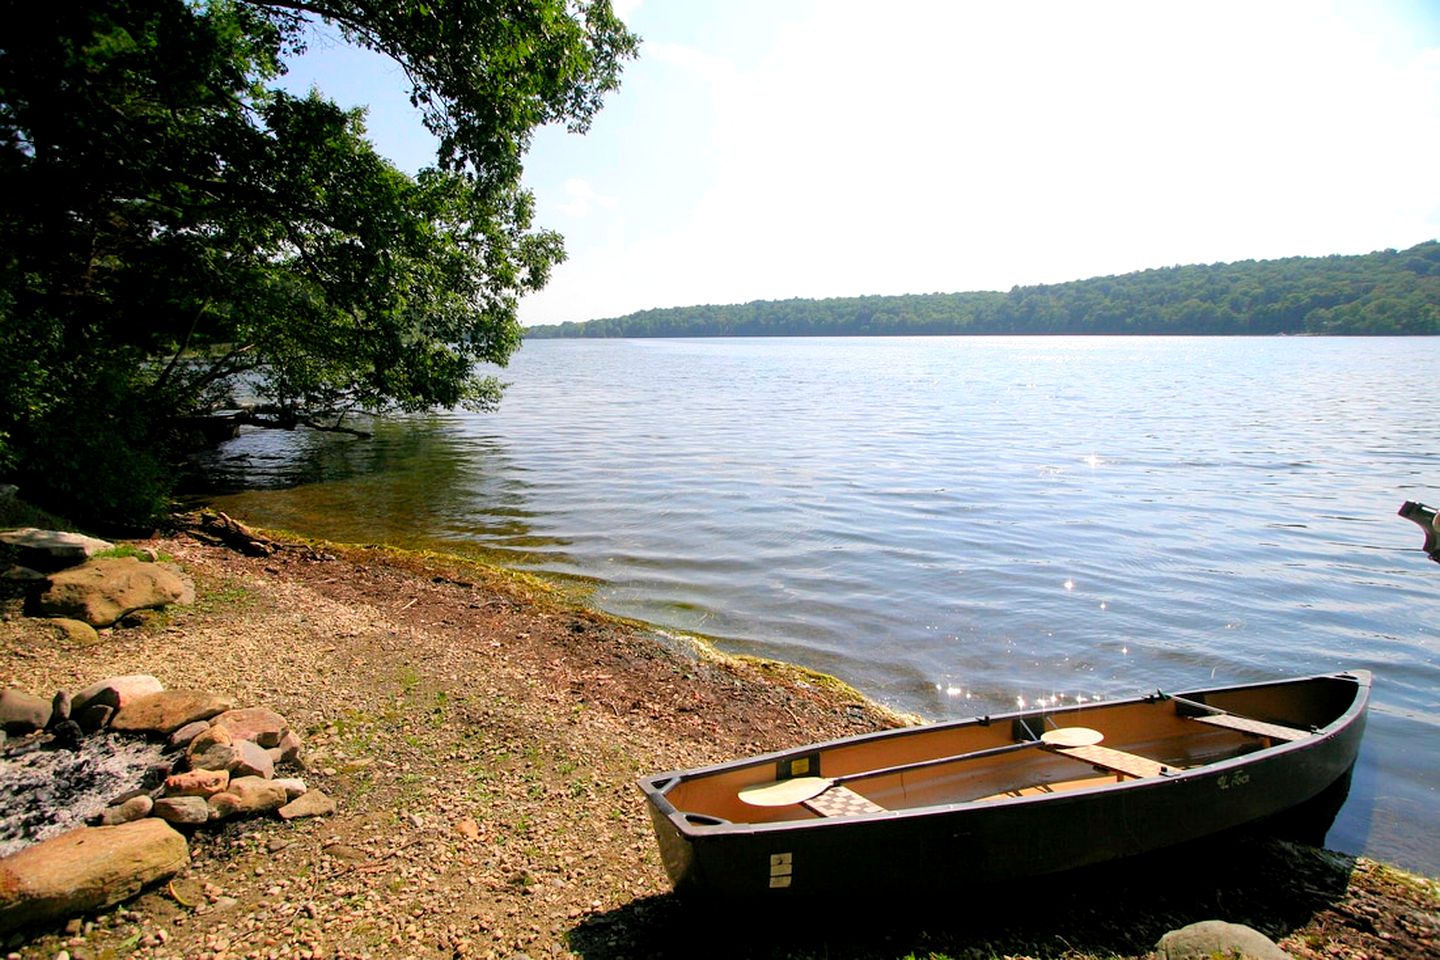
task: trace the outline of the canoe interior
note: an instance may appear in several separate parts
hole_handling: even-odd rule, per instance
[[[653,786],[688,825],[701,829],[722,824],[756,824],[822,819],[826,815],[801,802],[768,808],[747,804],[738,797],[742,789],[797,775],[835,778],[907,764],[938,761],[892,773],[845,780],[843,787],[886,812],[960,803],[990,803],[1098,787],[1153,776],[1170,776],[1265,750],[1301,746],[1318,731],[1341,718],[1356,701],[1357,681],[1352,677],[1338,675],[1178,695],[1238,717],[1292,731],[1288,739],[1197,721],[1207,711],[1176,699],[1137,699],[955,722],[861,737],[654,779]],[[1071,756],[1028,742],[1048,729],[1085,726],[1103,734],[1102,746],[1118,756],[1078,747]],[[1109,756],[1116,763],[1100,767],[1091,759]]]

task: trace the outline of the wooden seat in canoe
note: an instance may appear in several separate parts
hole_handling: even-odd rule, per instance
[[[822,793],[803,802],[802,805],[816,813],[828,817],[855,816],[887,812],[884,808],[842,785],[837,784],[831,786]]]
[[[1309,731],[1226,713],[1191,715],[1189,719],[1214,726],[1235,730],[1255,736],[1268,738],[1277,741],[1295,741],[1311,736]]]
[[[1054,753],[1088,763],[1097,768],[1133,778],[1140,779],[1176,772],[1175,769],[1145,757],[1094,744],[1073,746],[1053,746],[1048,748]]]

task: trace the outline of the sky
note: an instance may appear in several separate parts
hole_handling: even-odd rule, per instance
[[[521,302],[526,325],[617,316],[648,308],[777,299],[1006,289],[1181,264],[1372,252],[1440,238],[1440,0],[1207,0],[1203,2],[973,2],[940,0],[616,0],[615,9],[644,42],[587,135],[540,129],[527,156],[525,183],[537,196],[537,224],[563,233],[568,254],[545,289]],[[433,146],[409,105],[403,74],[384,58],[321,40],[291,66],[289,86],[316,87],[345,106],[367,105],[369,134],[380,152],[411,172],[433,161]]]

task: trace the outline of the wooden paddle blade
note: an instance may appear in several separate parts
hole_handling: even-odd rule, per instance
[[[739,799],[748,804],[763,807],[777,807],[799,803],[812,798],[829,788],[834,783],[831,779],[820,777],[798,777],[789,779],[749,786],[738,792]]]
[[[1056,747],[1073,747],[1090,746],[1100,743],[1104,738],[1102,732],[1086,727],[1066,727],[1047,731],[1041,735],[1042,742],[1049,746]]]

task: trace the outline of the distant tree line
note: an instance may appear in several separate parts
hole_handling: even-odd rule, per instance
[[[845,336],[991,334],[1378,335],[1440,334],[1440,242],[1428,241],[1403,251],[1387,250],[1360,256],[1333,256],[1171,267],[1052,285],[1016,287],[1008,291],[772,301],[645,310],[621,317],[528,328],[528,338],[585,337]]]

